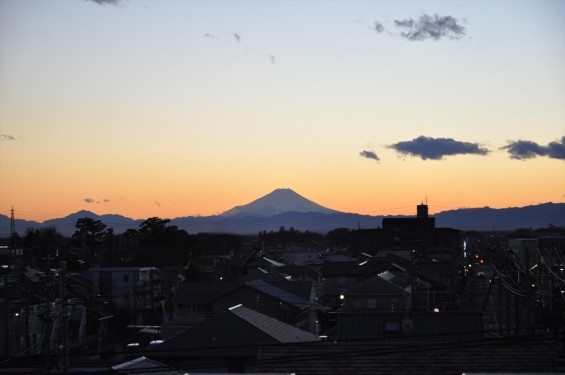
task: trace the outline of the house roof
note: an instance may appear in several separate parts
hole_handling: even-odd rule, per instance
[[[408,292],[412,291],[411,290],[412,282],[412,276],[405,272],[399,271],[401,270],[391,268],[390,270],[386,270],[378,274],[378,277],[391,283],[399,287]]]
[[[245,282],[238,281],[234,282],[186,282],[179,284],[176,292],[173,298],[173,303],[186,305],[203,304],[211,303],[216,299],[233,291],[239,288],[247,286],[269,295],[284,302],[299,308],[309,306],[310,294],[312,290],[312,281],[292,281],[282,280],[277,276],[273,274],[272,280],[257,279]]]
[[[284,343],[311,342],[320,341],[319,337],[309,332],[300,329],[253,310],[241,305],[231,307],[228,311],[256,327],[274,338],[277,342]]]
[[[397,296],[402,295],[406,292],[403,288],[388,281],[379,277],[373,277],[361,283],[357,284],[345,291],[345,295],[357,296],[361,296],[392,295]]]
[[[310,304],[309,300],[300,297],[292,293],[287,290],[280,287],[281,283],[275,283],[267,282],[261,279],[257,279],[246,283],[246,285],[255,289],[261,292],[269,295],[284,302],[299,308],[303,308],[309,306]],[[287,288],[291,288],[291,286],[287,286]]]
[[[318,280],[320,276],[320,273],[314,269],[310,267],[306,266],[290,265],[285,266],[277,267],[276,271],[286,274],[295,278],[305,275],[315,280]]]
[[[333,276],[369,276],[374,274],[381,269],[382,265],[376,262],[369,262],[361,264],[359,261],[347,261],[343,262],[325,262],[320,271],[320,272],[324,277]]]
[[[293,343],[319,341],[319,337],[240,305],[237,305],[211,319],[200,324],[191,329],[180,334],[149,350],[148,355],[159,357],[200,356],[255,356],[257,345],[269,345],[281,343]]]
[[[186,375],[186,372],[174,369],[169,366],[160,363],[146,358],[147,357],[140,357],[118,365],[112,367],[112,369],[119,374],[153,375]]]

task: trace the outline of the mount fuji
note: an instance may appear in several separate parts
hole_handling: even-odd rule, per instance
[[[305,213],[312,213],[331,214],[340,213],[339,211],[333,210],[322,206],[314,202],[303,197],[290,189],[277,189],[272,192],[264,196],[245,205],[235,207],[220,214],[223,217],[242,217],[246,216],[269,217],[288,212]]]

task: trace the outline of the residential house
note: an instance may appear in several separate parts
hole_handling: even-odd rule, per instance
[[[98,268],[92,268],[85,272],[84,276],[91,280],[94,295],[99,295],[112,305],[117,311],[130,316],[130,324],[160,324],[163,318],[165,304],[171,285],[163,284],[161,272],[156,267],[102,267]]]
[[[248,365],[254,363],[264,346],[282,344],[316,342],[321,340],[318,336],[241,305],[231,307],[214,317],[148,350],[145,355],[154,360],[185,369],[191,372],[211,372],[215,373],[236,372],[245,372]]]
[[[273,274],[271,278],[236,282],[189,282],[181,283],[173,299],[175,308],[174,322],[167,322],[168,328],[173,328],[173,325],[189,327],[204,321],[222,312],[229,307],[240,304],[297,327],[316,332],[316,290],[312,281],[287,281]]]

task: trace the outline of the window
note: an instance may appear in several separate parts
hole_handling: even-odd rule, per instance
[[[373,299],[368,299],[367,303],[367,307],[371,309],[375,309],[376,307],[376,299],[372,298]]]
[[[124,274],[123,276],[123,280],[124,282],[128,282],[129,280],[129,276],[128,274]]]
[[[400,331],[400,323],[397,321],[385,321],[384,326],[384,331],[387,332],[396,332]]]

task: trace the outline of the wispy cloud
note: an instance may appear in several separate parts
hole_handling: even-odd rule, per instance
[[[457,19],[451,16],[441,16],[434,14],[433,16],[423,15],[417,20],[412,19],[396,20],[394,22],[397,27],[405,30],[400,33],[401,36],[412,41],[420,41],[428,39],[438,40],[445,37],[453,39],[458,39],[465,35],[465,28],[459,24]]]
[[[551,142],[546,146],[541,145],[535,142],[526,140],[510,141],[507,145],[500,148],[500,149],[505,150],[510,154],[510,158],[519,160],[523,160],[535,158],[539,156],[545,156],[556,159],[565,160],[565,135],[559,141]]]
[[[455,140],[451,138],[436,138],[421,136],[410,141],[403,141],[387,146],[401,154],[419,157],[423,160],[431,159],[434,160],[441,160],[445,158],[443,157],[461,154],[466,154],[485,155],[489,153],[487,149],[482,147],[477,143],[463,142]]]
[[[0,134],[0,141],[6,141],[8,142],[12,141],[16,141],[17,140],[16,137],[13,136],[8,134]]]
[[[364,150],[358,154],[364,158],[371,159],[376,161],[380,161],[380,159],[375,152],[366,150]]]
[[[116,5],[124,0],[86,0],[89,1],[96,3],[100,5]]]
[[[89,204],[93,204],[94,203],[99,204],[104,203],[108,203],[112,202],[108,199],[103,199],[102,201],[93,199],[94,198],[85,198],[84,201],[85,202]]]
[[[239,35],[240,34],[235,32],[232,34],[236,41],[236,42],[241,44],[241,36]]]
[[[207,33],[205,33],[204,36],[205,37],[216,40],[219,40],[219,38],[213,34]]]

